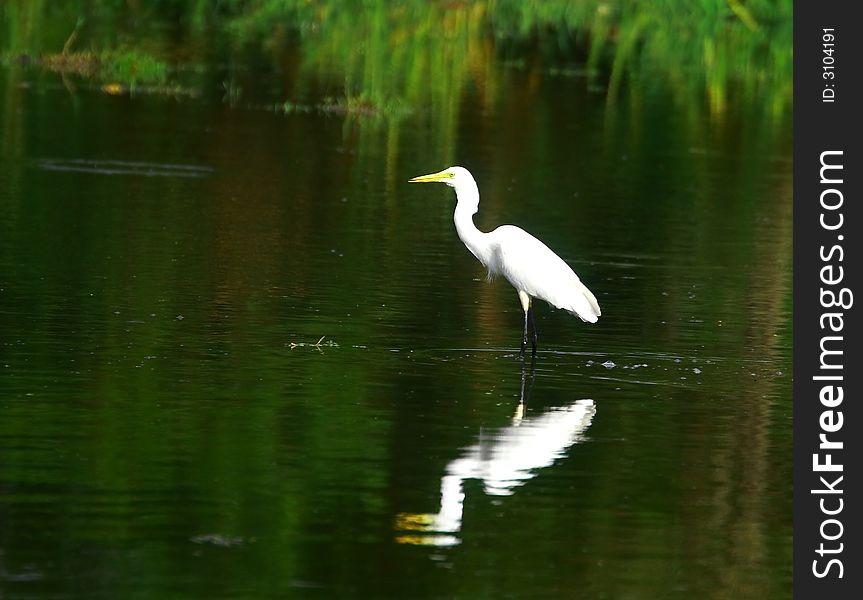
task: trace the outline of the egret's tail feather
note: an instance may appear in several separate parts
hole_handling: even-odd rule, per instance
[[[601,310],[597,300],[594,294],[585,286],[583,286],[583,291],[596,317],[601,316]]]
[[[576,298],[569,310],[570,312],[586,322],[595,323],[601,315],[601,310],[597,300],[593,293],[583,284],[579,281],[577,285],[577,291],[575,295]]]

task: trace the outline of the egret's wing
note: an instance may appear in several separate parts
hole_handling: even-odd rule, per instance
[[[601,313],[599,305],[595,297],[568,265],[542,242],[518,227],[507,225],[498,228],[492,232],[497,246],[493,265],[489,265],[489,269],[504,276],[514,287],[557,307],[568,311],[591,323],[596,322]]]

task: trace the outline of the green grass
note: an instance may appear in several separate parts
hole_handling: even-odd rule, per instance
[[[458,119],[458,100],[468,88],[480,89],[487,104],[499,102],[497,89],[503,89],[500,65],[556,76],[589,76],[593,87],[605,90],[612,103],[624,85],[671,86],[684,103],[707,103],[714,118],[723,118],[739,102],[760,104],[774,120],[789,116],[792,92],[792,11],[788,0],[658,0],[643,3],[623,0],[467,0],[463,2],[311,0],[181,0],[158,4],[119,3],[113,0],[72,1],[58,5],[41,0],[9,0],[0,7],[0,36],[8,61],[17,56],[43,57],[52,69],[134,86],[138,84],[165,85],[168,69],[164,58],[176,50],[176,42],[164,27],[146,28],[146,23],[179,23],[183,37],[205,44],[226,44],[239,61],[248,49],[276,57],[292,48],[300,48],[296,98],[310,97],[312,82],[323,82],[333,100],[313,101],[315,110],[357,116],[397,116],[408,111],[431,113],[436,129],[451,130]],[[73,61],[57,59],[71,28],[81,29],[77,47],[89,48]],[[140,22],[141,37],[131,39],[116,32],[129,21]],[[297,109],[286,97],[286,110]]]

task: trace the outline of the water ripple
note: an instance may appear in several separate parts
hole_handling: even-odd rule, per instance
[[[68,172],[89,173],[103,175],[126,175],[152,177],[178,177],[195,178],[202,177],[212,174],[214,169],[205,166],[195,165],[171,164],[137,161],[107,160],[73,159],[41,159],[36,163],[41,170]]]

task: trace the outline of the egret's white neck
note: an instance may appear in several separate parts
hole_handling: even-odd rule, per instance
[[[469,250],[484,266],[488,266],[491,255],[487,234],[480,231],[473,222],[473,215],[478,212],[479,198],[479,190],[474,180],[464,181],[455,187],[457,202],[454,214],[454,221],[457,233],[459,237]]]

